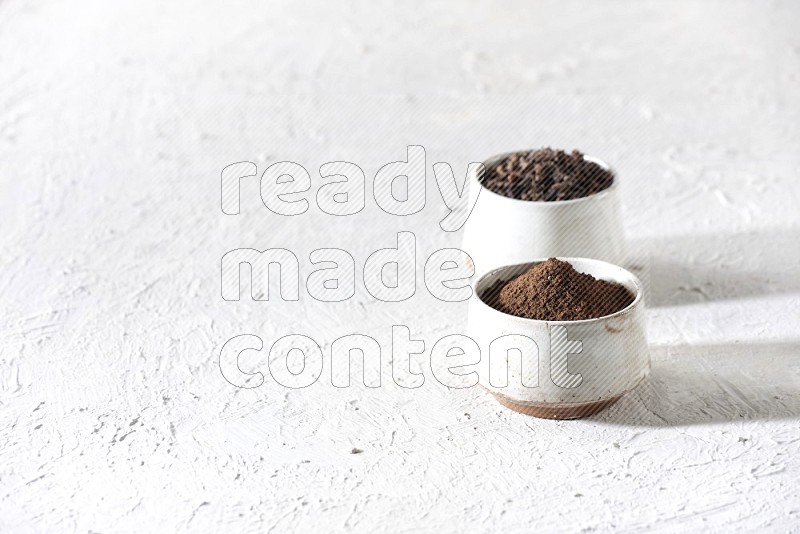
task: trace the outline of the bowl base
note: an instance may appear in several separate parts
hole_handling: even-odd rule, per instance
[[[609,399],[580,403],[553,403],[549,404],[521,402],[513,400],[501,394],[492,392],[492,394],[499,403],[503,406],[519,413],[539,418],[561,420],[577,419],[593,415],[612,405],[622,397],[622,394],[616,396]]]

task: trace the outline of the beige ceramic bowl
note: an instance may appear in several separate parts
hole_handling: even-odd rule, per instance
[[[514,199],[492,192],[481,185],[478,171],[471,172],[468,180],[470,201],[476,203],[465,225],[463,249],[472,258],[477,276],[501,266],[527,262],[535,258],[560,257],[581,257],[598,259],[619,265],[626,261],[624,235],[621,222],[617,175],[607,164],[596,158],[585,156],[586,160],[593,162],[614,173],[614,182],[609,188],[589,196],[571,200],[545,202]],[[511,152],[492,157],[482,163],[487,171]]]
[[[603,261],[583,258],[562,258],[580,272],[590,274],[596,278],[623,284],[636,298],[626,309],[604,317],[578,321],[542,321],[512,316],[490,307],[484,300],[487,290],[499,280],[508,281],[542,260],[497,268],[481,277],[475,283],[469,309],[469,334],[479,345],[482,357],[479,366],[480,384],[495,396],[500,403],[514,410],[539,417],[558,419],[571,419],[591,415],[610,405],[635,387],[649,374],[650,364],[645,328],[644,303],[641,284],[635,276],[623,268]]]

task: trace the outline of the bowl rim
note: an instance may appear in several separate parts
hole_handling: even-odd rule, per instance
[[[630,279],[636,290],[634,300],[626,307],[611,314],[589,319],[577,320],[541,320],[522,317],[506,313],[490,306],[478,294],[477,287],[482,281],[500,271],[515,268],[520,268],[519,275],[523,272],[522,266],[530,266],[547,261],[550,258],[539,259],[497,267],[481,275],[471,286],[473,293],[471,297],[479,305],[494,313],[499,314],[509,319],[532,325],[571,325],[590,324],[627,315],[635,310],[643,301],[643,286],[638,277],[624,267],[602,260],[580,257],[557,257],[555,258],[572,264],[573,261],[587,262],[601,264],[619,269]]]
[[[590,155],[584,154],[584,160],[597,164],[612,174],[613,178],[612,184],[606,188],[590,195],[574,199],[549,201],[523,200],[510,197],[497,193],[485,187],[479,179],[477,171],[470,171],[470,177],[471,181],[476,184],[479,189],[481,194],[487,193],[494,197],[509,201],[526,205],[533,205],[539,207],[551,208],[558,207],[585,202],[593,201],[616,192],[618,184],[618,174],[614,168],[602,159]],[[492,162],[516,153],[529,151],[532,149],[520,149],[494,155],[487,158],[480,162],[485,172]]]

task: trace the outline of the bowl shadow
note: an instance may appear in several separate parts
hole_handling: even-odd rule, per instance
[[[663,427],[708,424],[738,421],[800,419],[800,342],[769,344],[741,344],[663,347],[651,347],[652,368],[650,377],[608,409],[592,417],[595,422],[611,424],[650,427]]]
[[[795,266],[800,265],[800,228],[783,228],[727,235],[693,235],[629,241],[628,247],[642,271],[637,273],[645,284],[648,307],[678,306],[730,299],[755,297],[773,294],[800,292],[800,279]]]

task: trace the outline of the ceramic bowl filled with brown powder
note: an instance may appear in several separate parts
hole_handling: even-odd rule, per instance
[[[600,160],[574,150],[570,152],[546,148],[501,154],[483,161],[483,172],[474,169],[468,179],[470,200],[475,204],[465,226],[463,250],[469,254],[479,275],[502,265],[509,265],[546,257],[588,257],[619,264],[625,261],[624,239],[619,206],[617,176],[612,168]]]
[[[481,276],[474,285],[469,311],[469,335],[480,347],[479,381],[482,386],[494,395],[501,404],[514,410],[534,416],[555,419],[572,419],[591,415],[614,403],[623,395],[636,387],[649,372],[650,364],[645,328],[644,305],[641,282],[632,274],[619,266],[598,260],[581,258],[551,258],[532,262],[501,267]]]

